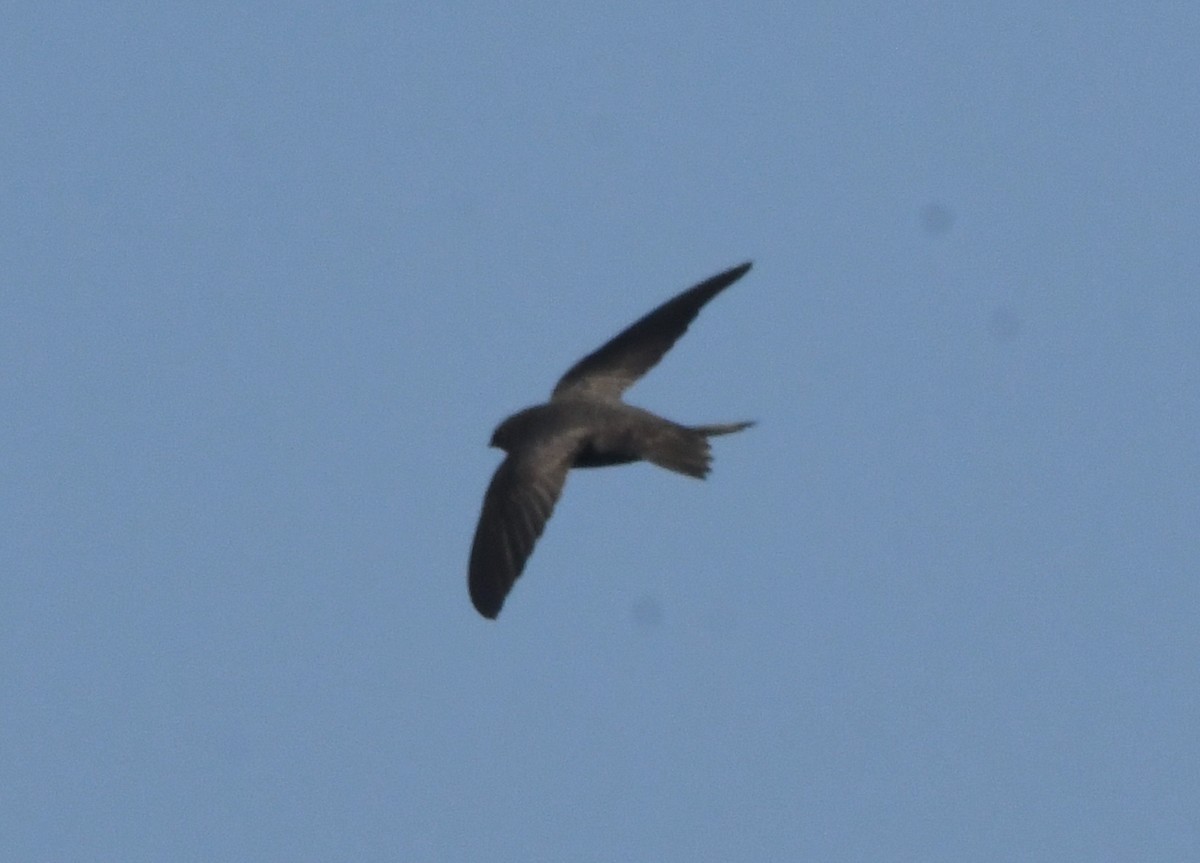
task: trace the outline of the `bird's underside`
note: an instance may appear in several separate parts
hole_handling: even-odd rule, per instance
[[[655,309],[570,368],[554,388],[550,402],[523,410],[506,419],[495,430],[491,444],[507,451],[486,492],[469,560],[469,589],[473,604],[482,616],[495,619],[542,532],[572,467],[601,467],[645,461],[688,476],[703,478],[710,470],[711,454],[708,438],[739,431],[753,424],[748,422],[686,427],[622,402],[620,395],[663,357],[707,302],[746,273],[751,266],[748,262],[698,284]]]

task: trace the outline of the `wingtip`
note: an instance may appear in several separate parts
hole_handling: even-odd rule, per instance
[[[705,295],[705,301],[739,280],[752,268],[751,260],[720,272],[695,286],[692,290]]]
[[[493,590],[485,589],[480,582],[472,578],[469,582],[469,593],[472,604],[478,613],[483,617],[490,620],[494,620],[498,617],[506,597],[498,594]]]
[[[497,604],[489,604],[479,601],[474,601],[473,597],[473,604],[478,613],[484,618],[489,620],[493,620],[497,619],[503,603]]]

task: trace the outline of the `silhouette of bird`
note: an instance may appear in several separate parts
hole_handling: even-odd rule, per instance
[[[568,470],[574,467],[599,467],[645,461],[691,477],[704,478],[710,470],[711,454],[708,438],[747,429],[753,422],[684,426],[622,401],[623,392],[660,361],[696,317],[702,307],[752,268],[748,261],[695,285],[658,307],[572,366],[556,384],[549,401],[523,410],[505,419],[495,430],[489,444],[508,453],[496,471],[485,495],[469,558],[469,592],[475,608],[486,618],[495,619],[514,583],[520,575],[562,491]]]

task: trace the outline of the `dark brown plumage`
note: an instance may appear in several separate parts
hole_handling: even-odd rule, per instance
[[[708,438],[748,428],[751,422],[686,427],[620,401],[623,392],[657,363],[686,330],[703,306],[751,269],[749,261],[702,282],[661,305],[572,366],[556,384],[549,402],[522,410],[504,420],[495,430],[490,443],[508,453],[487,489],[469,560],[469,589],[473,604],[482,616],[495,618],[524,566],[561,493],[568,471],[573,467],[595,467],[646,461],[692,477],[704,478],[710,469],[711,455]]]

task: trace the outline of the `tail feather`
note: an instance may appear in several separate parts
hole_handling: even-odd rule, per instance
[[[672,425],[669,429],[665,429],[649,447],[644,456],[646,460],[666,469],[697,478],[705,478],[710,471],[712,458],[708,437],[733,433],[752,426],[753,422],[735,423],[690,427]]]
[[[704,425],[705,426],[694,426],[690,429],[706,437],[716,436],[734,433],[751,427],[755,425],[756,421],[744,421],[735,423]]]

